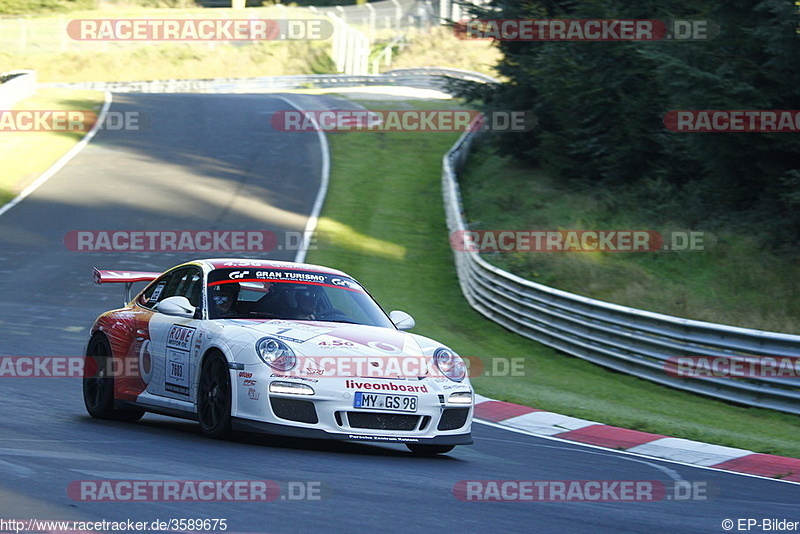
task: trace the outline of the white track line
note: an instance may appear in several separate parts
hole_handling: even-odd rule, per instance
[[[791,481],[758,475],[733,471],[683,462],[679,461],[651,456],[615,449],[607,448],[591,444],[572,441],[552,436],[537,434],[530,431],[506,426],[501,423],[492,422],[475,418],[473,422],[521,434],[544,439],[595,450],[635,457],[641,459],[655,460],[684,466],[741,476],[796,485],[800,485],[800,482]]]
[[[325,134],[313,115],[307,115],[313,124],[320,141],[322,153],[322,161],[321,184],[310,215],[304,230],[302,244],[295,257],[294,261],[301,263],[305,261],[310,241],[311,234],[316,228],[318,221],[326,196],[329,185],[330,173],[330,154],[328,142]],[[302,113],[304,111],[292,102],[288,97],[278,96],[278,98]]]
[[[106,90],[104,103],[97,121],[89,132],[70,150],[58,160],[46,171],[14,198],[0,208],[0,217],[4,214],[18,204],[47,181],[60,170],[88,144],[102,125],[112,102],[112,93]]]

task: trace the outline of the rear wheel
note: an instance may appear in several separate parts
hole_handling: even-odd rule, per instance
[[[199,384],[197,404],[198,408],[198,420],[203,434],[213,439],[223,439],[229,437],[231,433],[231,387],[230,374],[227,361],[223,355],[217,352],[206,357],[203,363]]]
[[[453,450],[455,446],[453,445],[432,445],[410,444],[405,445],[414,453],[421,456],[433,456],[447,453]]]
[[[114,409],[114,377],[112,371],[112,355],[110,345],[104,334],[95,334],[91,339],[87,348],[84,371],[83,384],[83,394],[85,406],[89,414],[95,418],[131,422],[139,420],[144,414],[144,410],[134,409]]]

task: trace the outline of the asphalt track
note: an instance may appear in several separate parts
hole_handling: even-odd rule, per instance
[[[648,459],[521,434],[484,424],[474,425],[475,444],[436,458],[416,458],[399,446],[314,442],[246,435],[225,443],[204,439],[194,423],[150,415],[134,425],[91,420],[84,411],[79,378],[2,378],[0,390],[0,519],[107,520],[227,519],[228,532],[662,532],[723,532],[723,519],[799,519],[800,486]],[[317,135],[275,132],[268,124],[269,113],[287,106],[283,100],[263,95],[126,95],[115,95],[112,111],[138,111],[151,117],[149,128],[136,132],[101,131],[87,147],[46,184],[0,218],[0,356],[78,355],[82,352],[88,326],[97,314],[120,304],[120,288],[93,286],[90,267],[158,270],[190,258],[174,253],[93,253],[68,251],[61,240],[69,230],[243,229],[302,230],[319,186],[321,152]],[[322,482],[322,500],[255,502],[86,502],[72,499],[65,490],[74,481],[108,479],[163,480],[261,480]],[[707,483],[709,500],[641,502],[462,502],[454,497],[453,486],[464,480],[630,480]],[[294,251],[279,251],[271,256],[291,260]]]

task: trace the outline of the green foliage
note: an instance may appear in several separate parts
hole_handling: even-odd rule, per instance
[[[471,229],[564,230],[630,229],[659,231],[670,244],[672,231],[703,231],[702,251],[616,252],[494,252],[481,254],[486,260],[524,278],[552,287],[625,306],[692,319],[786,333],[800,333],[800,286],[797,282],[797,255],[778,254],[768,250],[746,232],[738,233],[723,229],[711,230],[693,225],[651,223],[660,215],[651,206],[665,206],[673,213],[682,209],[697,210],[688,200],[682,205],[673,205],[676,186],[663,180],[648,181],[635,191],[625,187],[588,188],[553,179],[545,173],[517,163],[508,156],[497,157],[487,145],[479,143],[459,178],[466,216]],[[653,200],[645,203],[640,200],[645,195]]]
[[[496,0],[490,6],[500,11],[477,11],[482,19],[542,18],[710,19],[722,28],[717,38],[703,41],[611,42],[498,42],[503,57],[496,70],[510,81],[498,87],[464,91],[464,96],[482,103],[487,110],[532,109],[540,121],[535,132],[497,135],[494,141],[501,151],[538,166],[562,180],[603,188],[622,185],[640,193],[642,201],[665,201],[660,191],[670,191],[670,200],[652,211],[657,219],[688,218],[698,222],[727,221],[749,227],[770,237],[772,245],[795,246],[800,240],[800,225],[798,163],[800,156],[800,136],[789,133],[672,133],[661,122],[668,111],[693,109],[800,110],[800,40],[798,36],[798,9],[791,0],[741,0],[722,4],[708,0],[693,2],[682,0],[638,3],[635,8],[614,0],[594,0],[582,3],[553,1],[527,2]]]

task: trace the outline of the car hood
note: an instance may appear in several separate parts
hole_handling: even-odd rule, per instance
[[[319,321],[228,319],[222,326],[226,330],[235,328],[235,332],[227,332],[240,341],[240,362],[262,363],[255,351],[256,342],[263,337],[272,337],[281,340],[293,350],[297,358],[297,364],[293,369],[273,376],[296,376],[304,378],[332,377],[399,378],[427,378],[447,382],[433,362],[433,353],[443,345],[429,338],[389,328]],[[462,385],[468,385],[467,379]]]
[[[269,320],[248,320],[230,319],[225,321],[228,326],[234,326],[251,334],[253,341],[268,336],[277,338],[289,345],[296,354],[308,357],[341,356],[348,355],[383,356],[429,356],[434,349],[442,345],[421,336],[389,328],[321,321]]]

